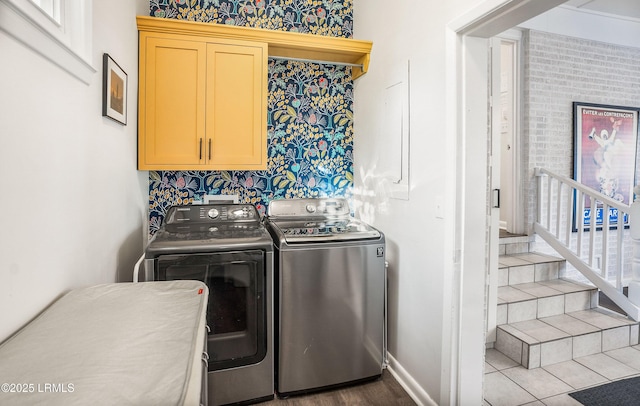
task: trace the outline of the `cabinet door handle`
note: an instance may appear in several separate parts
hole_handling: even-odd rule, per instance
[[[202,160],[202,141],[203,141],[201,137],[199,140],[199,160]]]
[[[212,139],[209,139],[208,142],[208,159],[211,160],[212,152]]]

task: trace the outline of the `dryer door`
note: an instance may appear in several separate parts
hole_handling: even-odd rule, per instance
[[[259,363],[265,356],[267,348],[266,313],[266,299],[265,290],[266,278],[265,253],[260,250],[173,255],[165,255],[157,258],[155,270],[156,280],[194,279],[204,281],[210,290],[207,314],[207,322],[210,329],[208,337],[209,371]]]

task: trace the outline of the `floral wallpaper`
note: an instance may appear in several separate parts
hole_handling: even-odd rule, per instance
[[[290,31],[320,35],[351,38],[353,25],[352,18],[352,0],[150,0],[150,15],[161,18],[172,18],[184,20],[243,26],[284,31]]]
[[[350,198],[353,181],[353,88],[350,69],[340,66],[269,59],[268,75],[268,110],[267,115],[268,145],[268,168],[263,171],[149,171],[149,234],[154,234],[160,226],[167,210],[171,205],[196,203],[203,200],[204,195],[238,195],[240,202],[253,204],[264,214],[271,200],[281,198],[339,196]],[[251,0],[241,1],[219,0],[150,0],[151,16],[209,22],[254,26],[271,29],[305,32],[314,34],[351,37],[352,0]]]

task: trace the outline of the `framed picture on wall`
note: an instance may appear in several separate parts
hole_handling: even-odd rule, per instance
[[[122,124],[127,125],[127,75],[121,67],[105,52],[103,55],[103,104],[102,115],[110,118]]]
[[[636,148],[638,137],[638,108],[573,102],[574,133],[574,180],[616,201],[628,205],[633,201],[633,190],[635,178],[636,156]],[[619,219],[617,209],[611,207],[608,214],[604,213],[602,207],[591,208],[590,199],[585,199],[583,228],[588,229],[593,225],[602,227],[605,215],[609,216],[609,224],[614,227],[620,223],[628,227],[629,221],[627,217]],[[574,204],[574,232],[577,228],[577,215]]]

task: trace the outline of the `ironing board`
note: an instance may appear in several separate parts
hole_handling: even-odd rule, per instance
[[[204,283],[192,280],[179,281],[105,284],[73,290],[57,300],[32,321],[0,345],[0,405],[195,405],[206,404],[206,353],[206,316],[208,289]]]

